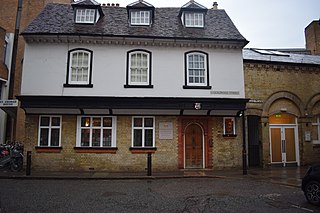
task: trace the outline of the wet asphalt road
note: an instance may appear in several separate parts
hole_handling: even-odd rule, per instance
[[[218,178],[183,178],[178,179],[136,180],[22,180],[4,179],[0,180],[0,213],[7,212],[7,213],[24,212],[190,212],[194,213],[203,212],[273,212],[271,213],[280,212],[320,212],[320,207],[313,206],[307,203],[300,188],[280,185],[248,179]]]

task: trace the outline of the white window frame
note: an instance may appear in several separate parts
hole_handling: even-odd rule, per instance
[[[128,71],[129,85],[149,85],[150,83],[150,53],[143,51],[134,51],[129,53],[129,64]],[[132,67],[132,63],[131,65],[132,60],[132,56],[138,54],[146,55],[147,56],[146,63],[147,61],[147,66],[145,67]],[[132,70],[135,69],[140,69],[140,73],[142,73],[141,70],[143,69],[147,69],[146,80],[147,81],[132,81]]]
[[[135,148],[152,148],[156,147],[155,142],[155,117],[153,116],[133,116],[132,119],[132,147]],[[134,146],[134,131],[135,129],[142,130],[142,146]],[[145,130],[148,130],[151,129],[153,130],[153,133],[152,138],[153,136],[152,142],[153,146],[145,146]],[[153,126],[151,127],[145,127],[145,119],[149,119],[147,118],[152,118],[153,120]],[[142,119],[142,127],[135,127],[134,124],[134,119],[137,118]]]
[[[207,75],[208,75],[207,61],[207,55],[203,53],[197,52],[191,52],[186,55],[186,65],[187,85],[190,86],[207,86],[208,82]],[[196,56],[203,57],[203,67],[192,67],[191,69],[189,62],[190,64],[189,57],[192,56]],[[202,78],[204,79],[202,83],[200,82],[190,82],[190,77],[191,77],[193,76],[196,78]],[[202,69],[204,73],[203,75],[196,75],[195,72],[201,72]],[[194,65],[198,62],[197,61],[193,61],[193,65],[196,66]],[[191,76],[191,70],[193,70],[193,74]],[[198,61],[199,65],[201,61]]]
[[[91,68],[91,53],[90,51],[82,50],[73,50],[75,51],[70,51],[69,56],[69,63],[68,84],[72,84],[73,85],[78,84],[82,85],[87,84],[89,84],[90,80]],[[87,80],[77,81],[72,80],[72,70],[73,68],[78,69],[87,69]],[[78,55],[79,53],[86,54],[88,55],[88,59],[87,64],[84,64],[84,61],[77,61],[78,65],[79,66],[75,66],[73,63],[73,58],[76,53]],[[81,64],[78,63],[80,62]]]
[[[184,20],[186,28],[187,27],[199,27],[203,28],[204,26],[204,15],[203,13],[189,12],[185,12],[184,15],[185,20]]]
[[[312,140],[313,142],[313,144],[320,144],[320,115],[317,115],[316,118],[316,122],[313,122],[312,125],[312,131],[315,126],[317,133],[316,131],[317,136],[317,140]]]
[[[134,10],[136,11],[131,11],[130,14],[130,21],[131,25],[150,25],[150,11],[142,10]]]
[[[75,22],[78,23],[95,23],[95,19],[96,9],[76,9],[76,13]]]
[[[82,116],[78,116],[77,119],[77,144],[76,142],[77,147],[92,148],[112,148],[116,147],[116,132],[117,124],[116,122],[117,120],[115,116],[101,116],[89,115],[86,115]],[[81,143],[81,130],[84,129],[89,129],[90,131],[89,146],[82,146]],[[111,142],[111,146],[103,146],[103,130],[106,130],[109,129],[111,130],[111,138],[112,136]],[[96,129],[100,129],[100,146],[92,146],[92,140],[93,130],[95,130]],[[112,127],[103,127],[103,118],[111,118],[112,120]],[[87,127],[82,127],[81,124],[81,120],[83,117],[87,117],[90,118],[90,122]],[[100,118],[101,120],[101,126],[92,126],[93,117],[94,118]]]
[[[62,120],[62,116],[58,116],[54,115],[55,116],[47,115],[41,115],[39,116],[38,135],[38,146],[45,147],[61,147],[61,135],[62,127],[61,129]],[[51,133],[53,129],[59,129],[59,142],[58,146],[52,146],[51,143]],[[48,129],[48,145],[41,145],[40,140],[41,142],[41,130],[44,129]],[[42,126],[41,123],[41,118],[43,117],[48,117],[49,119],[49,125],[47,126]],[[60,122],[59,121],[59,126],[53,126],[52,123],[52,118],[59,118]]]
[[[226,135],[236,135],[236,130],[235,117],[224,117],[223,120],[223,134]],[[228,120],[231,119],[233,124],[231,125],[233,125],[233,129],[232,133],[227,133],[226,130],[226,120]]]

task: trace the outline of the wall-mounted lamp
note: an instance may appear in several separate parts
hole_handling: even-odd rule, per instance
[[[194,106],[195,110],[200,110],[202,108],[201,103],[194,103]]]

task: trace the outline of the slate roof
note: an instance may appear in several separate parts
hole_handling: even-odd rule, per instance
[[[207,14],[205,17],[205,25],[204,29],[190,28],[186,28],[182,26],[180,18],[178,16],[180,8],[156,8],[155,11],[153,24],[149,27],[129,26],[127,10],[122,7],[101,7],[105,15],[94,25],[82,24],[74,24],[74,12],[71,5],[61,4],[48,4],[35,20],[23,31],[22,35],[77,35],[123,37],[157,38],[178,39],[214,40],[229,40],[242,42],[243,46],[247,43],[246,39],[241,35],[229,17],[224,10],[208,10]]]
[[[249,49],[245,48],[244,50],[243,48],[243,57],[244,61],[248,60],[252,61],[273,62],[284,63],[303,64],[320,65],[320,55],[310,55],[302,54],[286,53],[282,53],[282,55],[278,54],[267,54],[263,54],[259,53],[256,49]],[[269,51],[271,50],[267,50],[265,51]]]

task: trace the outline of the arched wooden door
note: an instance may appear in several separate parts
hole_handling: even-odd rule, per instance
[[[196,124],[191,124],[186,128],[185,133],[185,168],[203,168],[203,132],[200,126]]]

